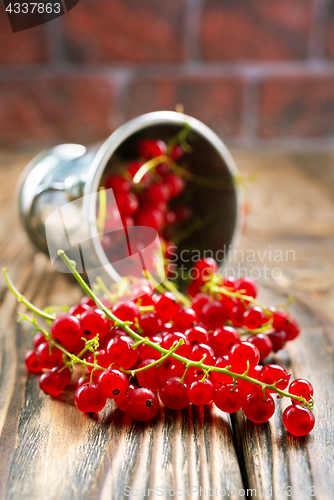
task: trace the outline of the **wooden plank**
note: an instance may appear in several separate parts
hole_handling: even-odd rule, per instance
[[[303,438],[294,438],[285,431],[282,422],[282,412],[289,403],[286,399],[277,402],[275,414],[269,422],[264,424],[254,424],[249,421],[239,412],[231,417],[246,487],[257,490],[256,498],[263,499],[268,498],[268,494],[272,491],[272,498],[302,498],[306,500],[313,498],[331,499],[334,495],[334,479],[333,472],[334,450],[334,433],[333,424],[334,404],[333,400],[334,386],[334,356],[326,331],[316,315],[303,302],[297,302],[291,309],[291,313],[301,323],[302,333],[295,341],[288,343],[286,351],[276,355],[273,361],[285,366],[294,378],[306,378],[312,382],[315,390],[315,410],[316,424],[311,434]],[[282,302],[282,295],[266,290],[266,297],[271,304]],[[333,325],[327,323],[333,330]],[[267,490],[267,495],[262,493]]]

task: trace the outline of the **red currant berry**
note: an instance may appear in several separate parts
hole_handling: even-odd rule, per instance
[[[139,161],[135,161],[131,163],[130,163],[127,168],[127,171],[133,179],[136,174],[142,166],[143,164],[144,163]],[[146,173],[143,177],[143,180],[148,178],[147,174]]]
[[[113,399],[116,396],[118,396],[123,393],[125,394],[128,388],[128,380],[125,374],[113,368],[109,368],[102,372],[99,377],[98,385],[102,394],[107,398]]]
[[[110,319],[105,316],[103,312],[99,309],[90,309],[82,314],[80,318],[80,325],[84,336],[88,339],[92,339],[98,334],[100,338],[104,337],[110,330],[111,323]]]
[[[232,276],[225,276],[223,281],[223,285],[224,287],[229,289],[230,291],[234,291],[235,289],[236,283],[236,279]]]
[[[143,139],[138,142],[137,147],[138,152],[139,156],[147,160],[166,154],[167,148],[165,143],[161,140]]]
[[[157,296],[155,303],[155,308],[157,312],[161,319],[165,322],[170,320],[174,318],[178,314],[180,306],[173,294],[169,292],[165,293]]]
[[[285,329],[285,327],[289,318],[289,315],[287,311],[282,310],[278,310],[273,312],[273,328],[280,330]]]
[[[36,352],[39,363],[43,368],[47,368],[51,369],[55,366],[61,365],[63,364],[62,357],[62,351],[55,346],[51,348],[49,342],[43,342],[38,348]]]
[[[284,390],[288,386],[291,375],[286,371],[284,367],[274,364],[269,364],[264,366],[261,371],[258,378],[262,382],[270,385],[275,384],[278,389]],[[275,391],[266,388],[266,393],[274,393]]]
[[[78,389],[82,386],[87,384],[90,383],[90,379],[89,377],[85,377],[81,376],[78,380],[76,384],[76,385],[75,389],[77,390]]]
[[[242,379],[238,379],[237,384],[238,382],[238,386],[242,388],[245,394],[248,394],[258,392],[263,390],[260,386],[248,381]],[[256,380],[259,380],[259,375],[262,369],[262,366],[258,365],[253,368],[249,369],[248,376]]]
[[[241,327],[243,324],[243,315],[246,310],[246,309],[243,303],[240,302],[235,305],[234,305],[230,311],[230,318],[232,322],[233,325],[236,326]]]
[[[120,409],[122,411],[127,411],[127,403],[128,397],[137,387],[133,385],[129,385],[127,390],[125,393],[121,393],[117,396],[114,397],[114,401],[118,409]]]
[[[108,176],[104,183],[105,190],[106,189],[113,189],[114,193],[118,193],[122,192],[126,193],[129,192],[132,186],[132,183],[126,179],[121,175],[117,174],[113,174],[113,175]]]
[[[139,358],[143,361],[147,359],[153,359],[155,360],[160,359],[161,355],[159,351],[158,351],[152,347],[143,343],[138,346],[138,350]],[[162,337],[157,335],[150,338],[150,342],[151,341],[159,345],[162,341]]]
[[[82,313],[90,308],[91,307],[86,304],[81,304],[81,303],[73,306],[69,309],[68,313],[73,316],[80,317]],[[95,302],[94,305],[95,307]]]
[[[113,338],[108,344],[106,350],[110,360],[110,363],[114,363],[123,368],[124,369],[130,369],[136,362],[138,358],[138,351],[137,347],[133,348],[131,347],[134,341],[125,335]]]
[[[213,376],[215,380],[222,384],[231,384],[233,381],[232,377],[223,373],[212,371],[212,376]],[[219,357],[215,360],[214,365],[215,367],[222,368],[226,368],[230,364],[227,356],[223,356],[225,357]]]
[[[193,404],[197,406],[203,406],[209,404],[213,401],[215,395],[215,391],[214,386],[210,380],[206,379],[203,382],[199,381],[194,381],[187,390],[187,394],[189,401]]]
[[[274,413],[275,409],[275,403],[273,399],[270,395],[266,395],[266,399],[264,399],[262,391],[260,392],[252,393],[245,395],[242,401],[242,408],[246,417],[251,421],[257,423],[261,423],[265,422],[271,418]]]
[[[256,283],[253,279],[246,277],[239,280],[236,287],[236,290],[240,292],[244,295],[256,298],[257,294],[257,287]]]
[[[185,335],[181,333],[176,332],[174,333],[169,333],[163,337],[163,339],[161,343],[161,347],[167,350],[168,350],[176,343],[180,340],[182,339],[184,340],[184,344],[180,345],[176,351],[174,352],[181,356],[187,357],[191,349],[191,345],[189,341]]]
[[[212,348],[209,346],[205,344],[196,344],[192,349],[190,355],[189,354],[189,359],[193,361],[200,361],[205,355],[205,358],[203,362],[205,365],[211,365],[214,356],[214,352]]]
[[[197,293],[194,297],[192,301],[192,308],[196,313],[199,317],[200,315],[205,304],[206,304],[211,301],[210,295],[209,295],[205,293]],[[200,286],[204,285],[202,284],[204,283],[199,283]]]
[[[112,310],[113,313],[119,320],[124,321],[128,321],[134,323],[135,319],[140,317],[138,316],[140,316],[138,305],[131,301],[123,303],[114,306]]]
[[[286,341],[290,341],[295,339],[299,334],[300,332],[300,328],[298,324],[295,320],[290,320],[287,324],[284,329],[286,333]]]
[[[39,332],[35,334],[33,338],[33,346],[35,350],[39,347],[39,345],[45,342],[45,337],[43,333],[41,332]]]
[[[225,323],[228,318],[228,311],[224,305],[220,302],[215,300],[204,305],[201,313],[200,318],[204,324],[208,329],[213,329],[221,326]]]
[[[151,227],[157,231],[158,231],[162,228],[164,221],[164,215],[160,210],[148,208],[142,208],[137,214],[135,219],[138,226]]]
[[[161,387],[159,393],[160,398],[163,404],[168,408],[175,410],[180,410],[186,408],[189,404],[189,400],[187,394],[187,384],[183,383],[180,383],[178,377],[173,377],[168,379],[167,379]]]
[[[81,299],[80,304],[86,305],[91,308],[95,308],[96,306],[95,302],[94,301],[91,297],[87,296],[86,296]]]
[[[218,267],[216,261],[212,258],[204,258],[197,261],[194,266],[194,270],[196,270],[196,274],[197,278],[198,279],[202,281],[206,281],[210,279],[210,277],[216,273],[217,273],[218,269]]]
[[[203,328],[198,326],[194,326],[196,327],[192,327],[185,332],[186,337],[187,337],[191,344],[197,343],[200,344],[209,344],[209,335],[206,329]]]
[[[186,290],[186,294],[190,297],[195,298],[201,291],[202,286],[203,288],[203,282],[202,282],[198,280],[196,281],[191,281]],[[192,308],[195,310],[193,306],[192,304]],[[198,311],[195,312],[198,314]],[[199,313],[201,310],[200,308]]]
[[[42,391],[54,397],[55,397],[61,394],[64,388],[64,384],[63,380],[58,373],[59,372],[51,371],[41,375],[39,382],[39,386]]]
[[[63,388],[64,388],[71,382],[72,372],[68,367],[60,366],[56,366],[58,367],[53,367],[51,370],[51,372],[57,372],[57,373],[63,382]]]
[[[260,353],[260,362],[264,359],[272,352],[273,348],[273,344],[269,336],[269,335],[260,334],[256,334],[256,335],[251,336],[246,340],[249,342],[255,345],[258,349]]]
[[[41,366],[34,350],[30,350],[26,353],[25,358],[25,363],[27,368],[29,372],[37,374],[42,373],[43,367]]]
[[[136,420],[141,421],[145,421],[150,420],[155,417],[159,410],[159,402],[157,397],[154,392],[149,389],[145,388],[135,389],[128,397],[127,402],[127,410],[130,416]]]
[[[210,344],[214,351],[216,356],[224,356],[228,354],[230,349],[234,344],[241,343],[238,332],[234,327],[225,326],[221,328],[216,328],[210,337]]]
[[[221,410],[227,413],[233,413],[240,410],[244,394],[243,390],[237,386],[234,387],[234,384],[228,384],[224,383],[217,389],[214,400],[214,404]]]
[[[52,322],[51,329],[51,334],[53,339],[60,343],[65,347],[70,348],[76,345],[80,340],[83,334],[81,327],[80,321],[76,317],[69,314],[64,314],[59,316]],[[92,311],[94,314],[94,310],[89,310]]]
[[[156,312],[145,312],[139,319],[139,325],[140,327],[143,331],[143,336],[146,336],[151,337],[155,335],[162,330],[162,322],[160,318],[157,314]]]
[[[170,157],[175,161],[177,161],[181,159],[184,155],[184,151],[181,145],[179,144],[175,144],[172,148],[171,152],[170,153]]]
[[[242,342],[232,346],[229,353],[229,359],[232,366],[232,371],[239,373],[244,373],[247,368],[247,360],[249,363],[249,368],[253,368],[259,363],[260,354],[256,346],[248,342]]]
[[[186,222],[186,221],[191,219],[192,215],[192,211],[190,207],[186,205],[181,204],[177,206],[175,210],[175,215],[178,222],[181,223]]]
[[[154,366],[136,374],[139,385],[141,386],[150,389],[155,392],[158,391],[167,378],[167,371],[164,365],[159,366],[161,367]],[[154,359],[148,359],[141,362],[138,366],[139,369],[150,364],[154,362]]]
[[[290,384],[289,388],[289,392],[294,395],[303,397],[306,401],[310,401],[314,393],[313,387],[311,383],[305,379],[296,379]],[[291,399],[292,403],[296,404],[300,404],[301,403],[297,400]]]
[[[118,192],[120,193],[115,193],[115,197],[118,208],[122,216],[122,217],[131,216],[135,214],[138,211],[139,205],[138,199],[136,195],[132,193]]]
[[[166,202],[169,200],[170,196],[170,191],[168,187],[164,184],[162,183],[158,183],[160,184],[151,184],[147,189],[145,193],[147,197],[148,200],[152,203]]]
[[[92,383],[88,383],[83,385],[75,391],[74,400],[75,404],[78,410],[91,416],[95,413],[101,411],[104,407],[106,403],[106,397],[102,394],[98,384]]]
[[[196,325],[197,323],[197,316],[194,310],[189,308],[187,308],[181,311],[174,317],[173,322],[174,329],[177,331],[184,332],[190,328],[191,327]]]
[[[311,432],[314,426],[315,422],[315,418],[313,413],[309,408],[303,407],[299,405],[290,405],[284,410],[283,415],[283,423],[288,432],[295,436],[304,436]]]
[[[273,332],[268,334],[269,337],[273,345],[273,349],[272,347],[273,352],[277,352],[283,348],[286,342],[286,332],[282,330],[277,330]]]
[[[251,330],[255,329],[259,327],[264,323],[266,322],[266,316],[264,312],[260,307],[256,306],[254,306],[244,312],[243,317],[243,326]]]
[[[184,180],[183,182],[182,178],[177,175],[173,174],[168,174],[164,177],[164,181],[167,186],[168,186],[170,194],[171,197],[175,197],[179,195],[183,190],[185,185],[184,184]]]

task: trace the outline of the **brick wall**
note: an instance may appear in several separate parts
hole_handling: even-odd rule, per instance
[[[43,26],[13,34],[4,11],[4,4],[0,1],[0,142],[7,144],[46,143],[69,141],[88,143],[104,138],[121,123],[139,114],[153,110],[174,109],[177,103],[183,103],[186,112],[204,121],[222,136],[229,145],[290,145],[313,146],[334,143],[334,0],[80,0],[80,4],[64,16]]]

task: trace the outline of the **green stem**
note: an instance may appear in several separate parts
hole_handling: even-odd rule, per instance
[[[132,181],[137,185],[148,171],[162,163],[169,163],[171,160],[169,156],[165,155],[161,155],[159,156],[154,158],[148,161],[142,165],[135,175]]]
[[[303,397],[299,396],[298,397],[285,391],[283,391],[271,384],[266,384],[244,374],[240,374],[232,372],[229,369],[207,365],[200,362],[191,361],[175,353],[169,354],[169,351],[156,344],[148,339],[144,339],[146,344],[164,355],[168,355],[173,358],[185,364],[188,368],[192,366],[201,370],[204,372],[210,369],[210,371],[214,371],[228,375],[235,379],[239,379],[247,381],[259,386],[263,389],[267,389],[272,390],[280,395],[297,400],[304,405],[309,407],[312,411],[313,404],[306,401]],[[68,258],[63,250],[59,250],[58,254],[62,259],[86,293],[94,300],[97,305],[105,314],[108,317],[118,324],[133,340],[138,341],[144,338],[132,330],[126,323],[121,321],[109,310],[108,310],[88,286],[76,270],[76,264]],[[146,369],[150,368],[150,365],[146,365]],[[86,364],[89,366],[95,366],[92,364]],[[105,368],[99,368],[103,370]]]
[[[29,309],[36,314],[46,319],[47,320],[51,320],[52,322],[55,318],[55,316],[46,312],[41,310],[28,301],[16,288],[13,283],[8,273],[8,269],[3,267],[2,271],[8,287],[13,294],[17,299],[18,302],[23,304]]]

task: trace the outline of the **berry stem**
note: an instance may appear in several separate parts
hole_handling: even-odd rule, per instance
[[[175,353],[170,354],[169,351],[156,344],[148,339],[144,339],[145,343],[149,346],[160,352],[161,354],[169,356],[181,362],[187,366],[185,367],[195,367],[205,372],[210,368],[210,371],[214,371],[228,375],[235,379],[241,379],[252,383],[259,386],[263,389],[267,389],[275,391],[281,396],[283,396],[297,400],[304,406],[308,406],[312,410],[313,406],[313,402],[308,402],[301,396],[296,396],[285,391],[279,389],[274,385],[264,383],[246,375],[232,372],[228,369],[214,366],[206,365],[201,361],[197,362],[189,360]],[[62,259],[78,282],[88,295],[94,300],[96,304],[102,311],[128,334],[135,341],[141,340],[144,338],[135,332],[128,326],[129,322],[120,321],[110,310],[108,310],[88,286],[80,275],[76,269],[76,263],[69,259],[63,250],[59,250],[58,254]],[[87,366],[97,366],[93,364],[86,362]],[[152,365],[152,364],[142,368],[149,369]],[[103,370],[105,368],[99,367],[98,368]],[[161,362],[161,358],[157,361]],[[83,359],[78,362],[83,362]]]
[[[23,304],[29,309],[36,314],[46,319],[46,320],[53,321],[55,318],[55,316],[39,309],[30,302],[17,290],[12,281],[9,275],[8,270],[7,268],[3,268],[2,271],[8,287],[13,294],[17,299],[18,302]]]

